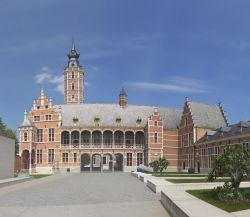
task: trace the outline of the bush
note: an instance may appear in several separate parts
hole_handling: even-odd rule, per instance
[[[169,163],[164,156],[163,158],[162,158],[157,159],[159,160],[155,160],[149,163],[150,167],[152,167],[154,172],[156,172],[160,171],[161,176],[164,169],[166,170],[168,165],[169,165]]]
[[[219,199],[223,201],[231,202],[235,202],[234,203],[246,200],[246,198],[244,194],[237,188],[233,188],[233,187],[229,182],[225,182],[223,186],[222,187],[220,186],[215,189],[216,194],[217,194]]]
[[[195,173],[195,168],[188,168],[188,173],[193,174]]]

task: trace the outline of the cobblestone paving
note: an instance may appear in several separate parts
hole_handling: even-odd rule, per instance
[[[0,189],[0,216],[27,216],[31,215],[43,216],[47,212],[46,217],[54,211],[53,217],[58,212],[56,207],[64,207],[65,211],[60,208],[61,214],[57,216],[63,216],[67,211],[72,210],[72,213],[78,213],[77,210],[90,210],[88,216],[100,216],[94,214],[98,213],[98,207],[104,210],[101,216],[111,216],[113,213],[105,215],[105,212],[110,212],[113,206],[118,211],[124,209],[129,210],[129,206],[136,211],[131,210],[127,215],[134,216],[130,214],[133,213],[142,213],[137,211],[141,209],[146,205],[153,215],[158,212],[154,208],[160,210],[160,217],[164,211],[165,217],[167,214],[159,202],[159,195],[155,194],[141,182],[127,173],[82,173],[80,174],[61,174],[52,176],[15,185]],[[151,216],[149,212],[147,210],[147,216]],[[37,215],[39,209],[40,215]],[[142,215],[133,215],[137,217]],[[152,204],[152,208],[148,207]],[[106,208],[110,206],[110,210]],[[125,213],[123,210],[121,213]],[[41,212],[46,212],[42,214]]]
[[[139,201],[158,200],[159,198],[154,194],[143,184],[129,174],[123,173],[116,173],[112,174],[108,173],[82,173],[80,174],[76,174],[65,176],[52,182],[51,181],[55,177],[42,178],[44,179],[48,179],[48,182],[44,182],[37,185],[28,187],[31,183],[30,182],[24,183],[27,188],[21,189],[5,194],[4,197],[0,197],[0,206],[22,206],[65,205],[65,204],[70,205],[87,204],[112,202],[133,201]],[[15,184],[12,188],[16,188]]]

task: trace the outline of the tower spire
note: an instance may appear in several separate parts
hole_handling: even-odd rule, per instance
[[[74,36],[73,38],[72,36],[72,46],[71,51],[76,51],[75,46]]]

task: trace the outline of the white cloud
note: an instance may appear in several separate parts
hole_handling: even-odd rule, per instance
[[[194,79],[181,77],[171,77],[167,83],[157,83],[138,81],[140,82],[128,82],[127,84],[133,87],[144,89],[159,91],[167,92],[186,93],[204,93],[208,92],[208,88],[202,81]]]
[[[55,86],[54,90],[62,94],[64,93],[64,80],[63,75],[60,76],[54,75],[53,71],[48,67],[42,67],[40,71],[35,77],[35,82],[38,84],[54,84]]]

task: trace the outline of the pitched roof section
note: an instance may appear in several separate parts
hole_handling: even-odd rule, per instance
[[[150,106],[145,106],[129,105],[122,109],[118,104],[86,104],[68,105],[64,105],[60,105],[54,106],[57,111],[61,111],[62,121],[62,126],[67,126],[65,127],[73,126],[73,118],[77,117],[79,121],[79,125],[89,127],[95,126],[94,118],[99,118],[100,122],[100,126],[112,127],[117,126],[116,119],[121,118],[120,127],[136,127],[136,122],[139,117],[141,120],[141,126],[145,126],[148,118],[152,115],[156,107]],[[159,108],[159,113],[163,120],[164,124],[164,128],[171,129],[175,129],[179,126],[181,118],[181,110],[175,109],[163,108]]]
[[[248,121],[242,121],[236,124],[231,125],[227,127],[222,127],[218,129],[212,133],[211,134],[208,130],[207,133],[207,137],[202,138],[198,143],[202,143],[208,141],[212,141],[218,139],[230,137],[239,135],[249,134],[250,132],[250,122]]]
[[[164,126],[162,126],[166,129],[176,129],[180,126],[182,114],[182,110],[178,109],[160,108],[158,110],[160,116],[162,117]]]
[[[227,122],[224,111],[220,105],[211,105],[200,103],[189,101],[187,102],[190,109],[195,126],[203,128],[213,129],[217,129],[221,127],[225,127],[228,125]]]

